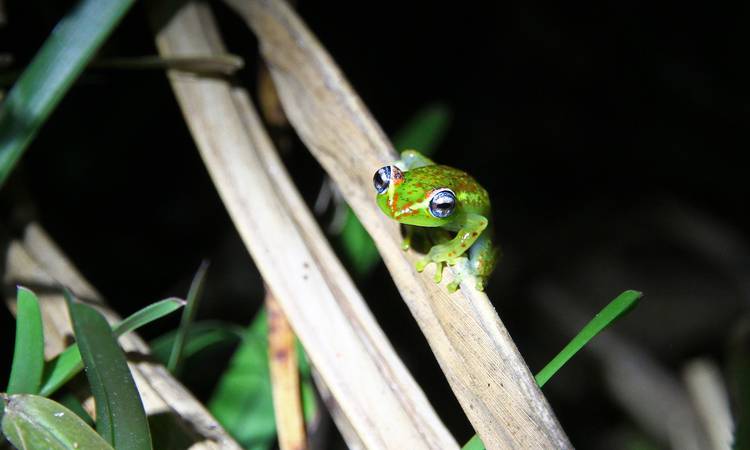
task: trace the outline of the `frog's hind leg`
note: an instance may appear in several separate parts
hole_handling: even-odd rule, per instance
[[[475,275],[476,279],[476,284],[475,286],[478,291],[483,291],[492,272],[495,266],[499,261],[501,257],[501,252],[499,248],[492,245],[491,230],[486,230],[474,243],[469,250],[469,268],[471,273]]]
[[[432,160],[415,150],[404,150],[401,154],[401,158],[396,165],[401,169],[406,171],[426,166],[435,165],[435,164]]]

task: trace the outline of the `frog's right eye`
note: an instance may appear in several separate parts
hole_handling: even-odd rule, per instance
[[[379,169],[378,169],[373,178],[373,183],[376,190],[380,195],[386,192],[390,183],[391,175],[391,166],[385,166]]]

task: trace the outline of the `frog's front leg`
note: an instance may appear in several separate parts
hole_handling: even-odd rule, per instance
[[[453,265],[472,245],[477,240],[488,224],[488,220],[483,216],[478,214],[467,214],[459,230],[454,238],[448,242],[433,246],[425,257],[419,260],[416,264],[417,271],[422,272],[427,265],[433,262],[438,264],[438,271],[442,270],[443,263],[447,263]]]

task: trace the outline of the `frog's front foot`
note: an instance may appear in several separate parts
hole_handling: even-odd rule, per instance
[[[439,284],[442,280],[442,275],[445,264],[445,261],[440,261],[434,260],[428,255],[416,262],[415,267],[418,272],[423,272],[427,265],[434,262],[436,265],[436,269],[435,273],[434,278],[435,283]]]

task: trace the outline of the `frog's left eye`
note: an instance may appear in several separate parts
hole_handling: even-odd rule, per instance
[[[373,183],[375,188],[379,194],[383,194],[387,190],[390,183],[391,175],[391,166],[385,166],[379,169],[378,169],[373,178]]]
[[[456,205],[456,197],[454,192],[446,188],[434,192],[429,203],[429,210],[432,216],[439,218],[444,218],[449,216],[454,212]]]

